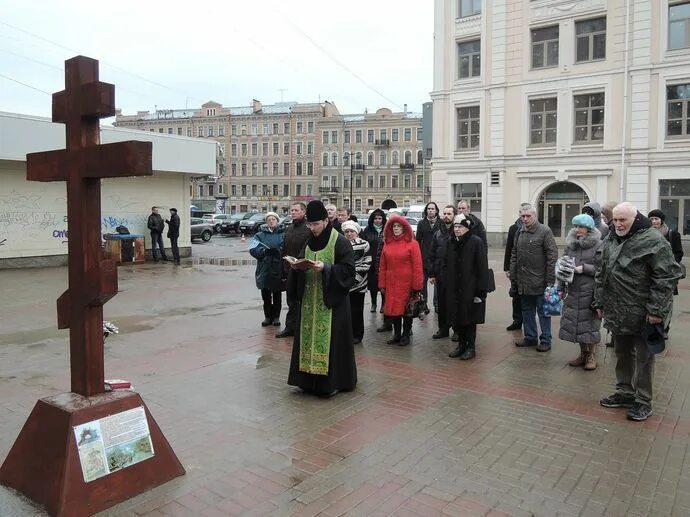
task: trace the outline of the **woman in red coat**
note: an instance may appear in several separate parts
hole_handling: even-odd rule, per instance
[[[394,331],[393,338],[387,341],[388,344],[408,345],[412,324],[412,318],[403,317],[408,300],[413,293],[422,290],[424,280],[421,253],[418,243],[415,239],[410,225],[405,218],[394,214],[387,222],[384,229],[384,244],[380,260],[378,280],[380,289],[385,292],[384,316],[388,322],[392,322]]]

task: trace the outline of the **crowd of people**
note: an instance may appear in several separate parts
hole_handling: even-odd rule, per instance
[[[414,316],[436,312],[438,327],[432,339],[450,338],[455,344],[448,356],[468,361],[476,357],[477,326],[485,322],[487,295],[495,289],[494,273],[489,267],[486,229],[464,199],[456,205],[446,205],[442,210],[433,202],[427,204],[415,234],[406,218],[378,209],[372,211],[364,229],[349,211],[315,201],[291,205],[292,224],[284,231],[278,227],[278,214],[268,213],[266,225],[253,237],[249,252],[257,259],[256,282],[264,302],[263,326],[280,325],[281,291],[286,290],[288,310],[284,327],[275,337],[293,337],[293,350],[288,383],[323,397],[354,389],[357,379],[354,347],[364,339],[364,310],[366,291],[370,294],[372,314],[380,308],[384,319],[377,332],[391,333],[388,345],[408,346],[412,341]],[[664,348],[678,280],[684,277],[683,252],[679,233],[665,224],[665,214],[653,209],[646,218],[630,203],[588,203],[573,220],[561,255],[550,227],[539,222],[536,208],[527,202],[520,205],[518,218],[508,231],[503,268],[509,282],[513,316],[507,331],[522,331],[522,338],[514,344],[521,348],[533,347],[539,352],[551,351],[552,341],[550,298],[545,293],[553,293],[560,319],[559,339],[579,345],[578,355],[567,364],[589,371],[596,369],[596,349],[602,339],[601,322],[611,335],[617,361],[615,393],[600,400],[602,407],[627,407],[629,420],[646,420],[651,414],[654,355]]]

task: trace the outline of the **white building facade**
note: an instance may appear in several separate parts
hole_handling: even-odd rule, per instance
[[[433,111],[433,149],[431,198],[440,204],[466,198],[485,223],[492,244],[501,245],[521,202],[530,202],[539,208],[540,219],[550,226],[561,243],[573,218],[587,201],[633,201],[643,213],[659,207],[667,214],[667,223],[690,239],[690,0],[435,0],[435,29]]]

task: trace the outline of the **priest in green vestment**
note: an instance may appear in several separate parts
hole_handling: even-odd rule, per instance
[[[348,240],[330,225],[326,209],[321,201],[313,201],[308,204],[306,218],[311,235],[299,257],[312,262],[293,264],[289,273],[287,289],[299,302],[298,323],[295,330],[288,383],[310,393],[329,398],[340,391],[351,391],[356,387],[357,375],[353,340],[349,297],[349,291],[355,281],[355,268],[352,247]]]

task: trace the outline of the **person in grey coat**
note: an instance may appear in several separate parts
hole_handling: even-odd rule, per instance
[[[510,280],[516,282],[517,288],[517,294],[521,296],[521,304],[523,316],[524,339],[515,345],[519,347],[527,347],[536,346],[538,352],[548,352],[551,348],[551,318],[543,312],[544,292],[547,285],[553,285],[555,281],[555,265],[558,253],[557,247],[551,228],[538,222],[536,210],[530,205],[522,205],[520,211],[520,217],[524,225],[516,234],[511,254],[510,269]],[[539,315],[539,323],[541,334],[537,344],[537,326],[535,314]]]
[[[599,260],[599,249],[601,245],[601,235],[592,217],[586,214],[579,214],[572,219],[573,228],[567,235],[564,256],[557,262],[556,269],[557,284],[559,292],[566,291],[562,309],[559,336],[562,340],[579,344],[581,353],[567,364],[574,367],[582,367],[586,370],[596,370],[595,349],[601,338],[600,333],[601,320],[596,317],[596,313],[591,308],[595,287],[594,276]],[[566,279],[569,268],[572,272],[572,276]]]
[[[593,201],[584,205],[581,213],[584,214],[590,215],[594,221],[596,227],[599,231],[601,235],[602,240],[606,238],[609,232],[609,227],[607,223],[602,220],[602,210],[601,205],[597,202]]]

